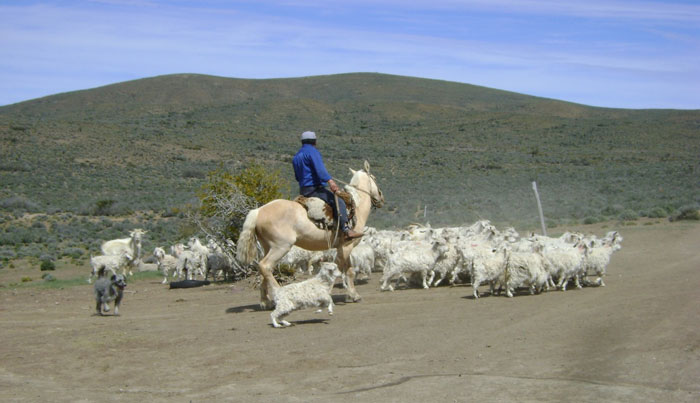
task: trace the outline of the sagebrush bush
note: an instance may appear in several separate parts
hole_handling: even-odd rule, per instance
[[[42,261],[48,260],[49,261],[55,261],[55,257],[53,255],[44,253],[39,256],[39,260]]]
[[[30,243],[32,244],[27,244],[19,246],[17,250],[17,254],[19,258],[26,257],[30,257],[39,258],[44,252],[45,245],[36,243]]]
[[[76,247],[66,247],[62,252],[62,256],[67,256],[76,259],[80,258],[84,253],[84,250],[80,248]]]
[[[0,260],[8,261],[16,258],[17,254],[14,249],[7,247],[0,247]]]
[[[51,271],[55,270],[56,267],[53,261],[47,260],[45,260],[41,262],[40,269],[42,271]]]
[[[0,200],[0,209],[13,211],[14,212],[36,212],[40,211],[40,205],[37,203],[26,198],[22,196],[14,196]]]
[[[698,210],[698,206],[686,206],[679,209],[678,212],[671,217],[671,221],[686,220],[700,220],[700,210]]]
[[[623,221],[631,221],[635,220],[639,218],[639,214],[636,212],[630,209],[624,209],[618,216],[619,219]]]
[[[652,218],[663,218],[668,216],[668,213],[664,208],[660,207],[654,207],[647,212],[647,217]]]
[[[585,218],[584,217],[583,223],[588,225],[593,224],[599,222],[598,218],[596,217],[589,216]]]

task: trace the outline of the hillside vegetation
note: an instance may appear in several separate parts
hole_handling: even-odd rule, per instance
[[[400,226],[416,221],[429,221],[436,226],[470,223],[481,217],[516,226],[535,226],[538,220],[531,182],[537,180],[545,214],[551,225],[568,221],[667,215],[700,201],[700,111],[606,109],[586,106],[457,83],[387,75],[360,73],[290,79],[248,80],[196,75],[170,75],[127,82],[89,90],[60,94],[0,108],[0,212],[6,225],[24,212],[69,213],[77,215],[124,215],[134,211],[153,212],[145,218],[170,214],[187,203],[192,203],[208,172],[221,166],[234,171],[255,161],[287,173],[290,197],[297,191],[290,162],[299,145],[299,134],[305,130],[315,130],[330,173],[342,180],[349,180],[348,168],[359,169],[367,158],[387,199],[386,207],[373,213],[371,224],[381,227]]]

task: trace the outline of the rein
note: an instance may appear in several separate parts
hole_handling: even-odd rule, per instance
[[[340,217],[337,217],[339,218],[334,221],[336,221],[335,230],[335,235],[333,239],[333,243],[337,245],[338,243],[338,238],[340,227]],[[338,198],[337,194],[334,194],[335,205],[338,206]],[[328,249],[332,248],[330,236],[327,241],[328,245]]]

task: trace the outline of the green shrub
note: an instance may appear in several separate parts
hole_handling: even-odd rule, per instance
[[[679,209],[678,212],[671,217],[671,221],[686,220],[700,220],[700,210],[698,210],[698,206],[687,206]]]
[[[43,253],[43,245],[36,243],[32,243],[24,245],[18,247],[17,252],[17,256],[20,258],[39,258]]]
[[[624,209],[618,216],[619,219],[623,221],[631,221],[635,220],[639,218],[639,214],[636,212],[630,209]]]
[[[17,258],[17,253],[12,248],[8,247],[0,247],[0,260],[8,261]]]
[[[198,170],[188,169],[182,173],[182,177],[187,179],[191,178],[196,179],[205,179],[207,174],[203,172]]]
[[[94,211],[94,215],[105,216],[113,214],[112,208],[117,201],[110,199],[103,200],[97,200]]]
[[[43,271],[51,271],[55,270],[56,266],[55,266],[54,262],[53,262],[49,260],[43,260],[40,266],[40,270]]]
[[[608,206],[602,210],[602,214],[609,216],[616,216],[623,212],[623,206],[622,206],[618,204],[613,204],[615,205]]]
[[[281,190],[289,187],[283,178],[279,170],[271,170],[261,163],[254,163],[235,175],[221,167],[208,173],[206,181],[197,195],[200,202],[198,213],[210,221],[227,221],[218,223],[224,228],[211,229],[225,239],[237,239],[239,231],[249,209],[262,205],[272,200],[285,198]]]
[[[32,281],[31,277],[22,277],[21,280],[24,284],[26,282],[30,282]]]
[[[596,217],[589,216],[589,217],[584,218],[583,223],[588,225],[590,224],[594,224],[597,222],[599,222],[598,218]]]
[[[647,217],[652,218],[660,218],[667,217],[668,213],[664,208],[660,207],[655,207],[648,211],[647,216]]]
[[[83,249],[75,247],[68,247],[63,250],[62,255],[63,256],[68,256],[74,259],[77,259],[81,257],[84,253]]]
[[[24,197],[20,196],[14,196],[0,200],[0,209],[7,210],[23,212],[36,212],[40,211],[40,206],[36,203]]]

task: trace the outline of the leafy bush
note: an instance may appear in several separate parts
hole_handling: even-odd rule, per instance
[[[0,209],[13,211],[26,212],[36,212],[40,211],[40,206],[36,203],[22,196],[14,196],[0,200]]]
[[[228,239],[237,239],[239,231],[249,210],[275,199],[283,198],[281,190],[285,184],[278,170],[269,171],[261,164],[256,164],[251,165],[236,175],[222,168],[211,171],[208,175],[207,180],[199,192],[200,207],[195,218],[199,226],[205,227],[205,232],[219,237],[221,241]]]
[[[602,214],[603,214],[607,216],[619,216],[622,212],[624,208],[621,204],[616,204],[608,206],[602,210]]]
[[[654,207],[647,212],[647,217],[652,218],[662,218],[668,216],[668,212],[663,208],[659,207]]]
[[[0,247],[0,260],[8,261],[16,258],[17,257],[17,253],[12,249],[7,247]]]
[[[32,243],[24,245],[18,247],[17,253],[18,257],[22,258],[23,257],[28,257],[39,258],[44,252],[44,245],[36,243]]]
[[[43,260],[40,266],[40,270],[43,271],[51,271],[55,270],[56,267],[53,261],[49,260]]]
[[[630,209],[624,209],[618,216],[619,219],[623,221],[631,221],[635,220],[639,217],[638,213]]]
[[[686,206],[679,209],[678,212],[671,217],[671,221],[686,220],[700,220],[700,210],[698,210],[698,206]]]
[[[600,218],[593,216],[588,216],[584,218],[583,223],[587,225],[594,224],[601,221]]]
[[[102,216],[111,215],[112,213],[112,208],[116,201],[109,199],[103,200],[97,200],[94,211],[94,215]]]
[[[182,177],[184,178],[205,179],[207,175],[203,172],[198,170],[188,169],[182,173]]]
[[[62,255],[63,256],[67,256],[76,259],[80,258],[84,253],[84,250],[80,248],[76,247],[68,247],[63,250]]]
[[[55,259],[53,255],[45,254],[43,254],[39,256],[39,260],[44,261],[46,260],[50,261],[54,261]]]

